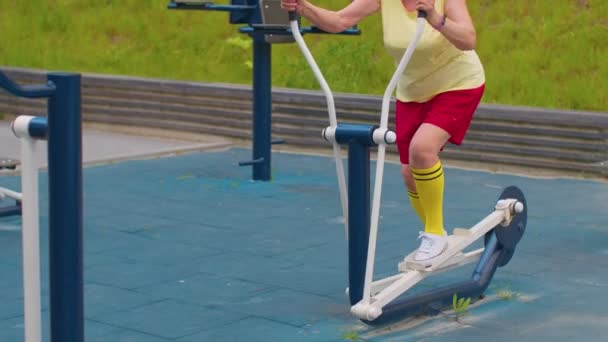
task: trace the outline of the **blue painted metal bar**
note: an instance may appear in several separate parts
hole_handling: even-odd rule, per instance
[[[244,26],[239,28],[239,32],[249,34],[258,31],[262,31],[266,34],[281,35],[292,35],[290,28],[264,28],[248,26]],[[342,32],[338,33],[330,33],[319,29],[315,27],[303,27],[299,29],[302,34],[321,34],[344,35],[360,35],[361,31],[358,29],[348,29]]]
[[[338,143],[348,144],[348,220],[349,224],[348,229],[349,291],[349,298],[351,305],[358,303],[363,296],[367,258],[371,215],[370,208],[370,181],[371,177],[370,166],[370,147],[375,145],[372,137],[375,126],[358,124],[341,124],[336,127],[335,138]]]
[[[360,124],[350,124],[340,124],[336,127],[335,136],[336,141],[341,144],[349,144],[354,141],[365,146],[371,147],[376,145],[373,140],[373,133],[377,126],[366,125]]]
[[[48,124],[49,128],[48,141],[49,208],[50,278],[50,298],[51,342],[84,342],[83,257],[82,235],[83,231],[82,186],[81,104],[81,76],[77,74],[61,73],[50,73],[47,78],[56,86],[56,94],[48,100]]]
[[[311,26],[309,27],[305,27],[301,28],[302,35],[303,34],[308,34],[306,33],[315,34],[328,34],[347,35],[360,35],[361,31],[356,27],[350,28],[344,31],[337,33],[333,33],[327,32],[315,26]]]
[[[262,158],[262,162],[253,164],[253,179],[267,181],[271,179],[271,108],[272,103],[271,96],[271,45],[265,41],[265,35],[261,32],[255,32],[252,34],[253,42],[253,144],[253,161]]]
[[[34,117],[30,122],[28,127],[28,131],[29,135],[33,138],[40,139],[46,139],[48,134],[48,121],[46,117]]]
[[[369,146],[361,143],[356,140],[352,140],[348,145],[348,198],[349,202],[348,219],[349,224],[348,229],[349,263],[349,297],[351,305],[358,303],[363,297],[368,248],[370,224],[370,155]]]
[[[0,71],[0,87],[12,94],[19,97],[30,98],[45,98],[51,96],[55,93],[55,86],[51,83],[40,85],[34,85],[20,86],[8,78],[4,73]]]
[[[0,207],[0,217],[4,217],[21,215],[21,211],[22,211],[20,202],[12,206],[3,207]]]
[[[201,10],[224,11],[229,12],[243,10],[254,10],[259,6],[249,5],[237,5],[219,4],[215,4],[211,2],[193,3],[179,3],[171,2],[167,5],[169,9],[192,10]]]
[[[240,166],[249,166],[257,164],[260,164],[264,162],[264,159],[262,158],[257,158],[259,159],[244,161],[242,161],[237,164]]]

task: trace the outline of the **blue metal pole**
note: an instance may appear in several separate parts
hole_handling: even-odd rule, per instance
[[[56,92],[48,101],[48,146],[50,257],[50,304],[51,342],[84,342],[83,265],[83,256],[82,167],[81,126],[81,78],[79,74],[57,73],[50,73],[47,79],[56,86]]]
[[[261,32],[257,31],[252,34],[253,44],[253,119],[252,123],[253,129],[253,162],[253,179],[267,181],[271,179],[271,45],[265,41],[265,35]]]
[[[351,306],[362,300],[367,259],[370,224],[370,154],[369,147],[356,141],[349,142],[348,161],[348,199],[349,203],[348,218],[349,225],[348,229],[349,233],[349,294]]]
[[[5,207],[0,207],[0,217],[5,217],[10,216],[21,215],[22,209],[21,210],[21,205],[22,204],[18,203],[16,204],[11,206]]]

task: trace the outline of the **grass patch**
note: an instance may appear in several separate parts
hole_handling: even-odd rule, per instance
[[[465,316],[469,314],[469,306],[471,302],[471,298],[470,297],[466,298],[459,298],[457,294],[454,294],[453,297],[452,307],[454,314],[454,320],[460,323],[460,319]]]
[[[345,332],[342,336],[342,340],[343,339],[347,341],[361,341],[362,339],[357,331],[349,331],[349,332]]]
[[[499,299],[509,301],[517,298],[518,297],[518,293],[513,291],[509,289],[501,289],[497,291],[497,296]]]
[[[45,69],[152,77],[181,80],[251,84],[252,55],[247,37],[238,33],[236,26],[228,24],[228,16],[225,12],[171,11],[166,8],[168,1],[111,0],[92,2],[69,0],[0,1],[0,65]],[[549,2],[520,0],[507,1],[469,0],[468,5],[476,25],[478,36],[477,51],[485,66],[487,81],[483,102],[544,107],[608,111],[608,63],[606,59],[608,52],[608,9],[603,0],[554,0]],[[380,14],[364,19],[360,26],[363,33],[360,37],[309,35],[304,37],[334,91],[381,95],[394,69],[393,61],[383,49]],[[275,87],[318,89],[317,83],[295,44],[273,44],[272,81]],[[347,4],[346,0],[318,0],[321,6],[337,9]]]

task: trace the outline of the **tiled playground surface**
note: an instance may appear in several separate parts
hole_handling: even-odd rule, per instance
[[[351,340],[394,341],[604,341],[608,315],[608,183],[568,179],[539,179],[446,168],[446,223],[450,226],[471,226],[490,212],[503,186],[518,185],[527,196],[529,215],[527,230],[511,263],[498,270],[485,297],[457,322],[451,313],[429,318],[419,318],[387,327],[371,328],[351,317],[344,293],[347,282],[347,246],[341,216],[333,160],[326,157],[281,153],[273,153],[273,180],[269,182],[250,182],[250,168],[239,168],[236,162],[250,158],[250,150],[236,148],[164,158],[127,161],[86,168],[84,172],[85,222],[85,306],[87,342],[236,341],[340,341]],[[386,168],[377,265],[378,276],[395,273],[398,260],[415,248],[420,225],[408,205],[397,165],[389,163]],[[0,342],[23,340],[20,219],[0,218]],[[48,294],[46,173],[41,173],[42,294],[46,337],[48,342]],[[472,266],[437,276],[421,284],[417,290],[469,278]],[[0,185],[18,189],[19,178],[1,177]]]

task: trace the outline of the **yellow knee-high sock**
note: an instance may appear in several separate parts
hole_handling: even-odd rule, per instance
[[[418,194],[425,214],[425,233],[440,235],[444,234],[443,217],[443,202],[444,180],[443,169],[439,161],[433,167],[424,169],[412,169]]]
[[[412,206],[415,210],[421,221],[424,225],[426,219],[424,209],[422,206],[422,204],[419,196],[418,193],[414,192],[408,191],[408,195]]]

